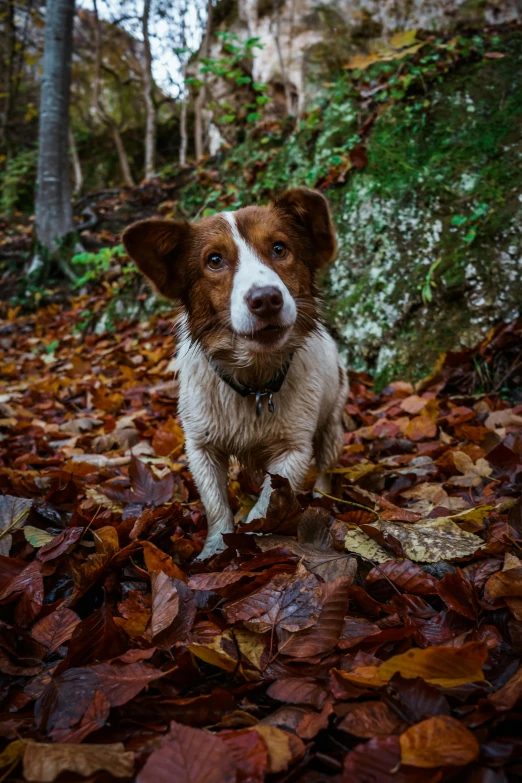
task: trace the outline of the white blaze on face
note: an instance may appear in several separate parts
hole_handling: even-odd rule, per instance
[[[247,302],[247,295],[256,289],[266,286],[273,286],[281,293],[283,300],[283,306],[278,319],[281,326],[291,327],[295,323],[297,311],[294,300],[283,281],[277,273],[264,263],[254,250],[238,232],[234,212],[225,212],[221,214],[230,225],[233,238],[238,250],[238,264],[234,276],[230,303],[231,323],[235,332],[246,335],[251,334],[259,324],[259,320],[250,312]]]

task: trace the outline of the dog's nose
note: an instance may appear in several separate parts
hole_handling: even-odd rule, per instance
[[[260,318],[267,318],[275,316],[280,312],[283,306],[283,297],[281,292],[274,286],[265,286],[252,289],[246,296],[247,305],[251,313]]]

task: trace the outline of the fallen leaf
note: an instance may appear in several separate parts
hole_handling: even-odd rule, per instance
[[[356,561],[345,554],[336,550],[333,545],[332,537],[327,527],[330,516],[329,512],[319,508],[312,508],[304,512],[298,524],[297,529],[298,540],[296,541],[286,536],[256,536],[256,543],[263,552],[275,547],[285,547],[303,559],[304,566],[311,572],[328,582],[342,576],[348,578],[353,581],[357,568]]]
[[[280,650],[284,655],[299,658],[311,657],[328,652],[336,646],[342,631],[344,623],[344,617],[348,608],[349,590],[352,579],[345,577],[340,577],[335,580],[324,584],[322,590],[322,603],[319,617],[313,626],[292,635],[287,642],[280,646]]]
[[[136,779],[136,783],[172,783],[174,769],[176,783],[236,783],[236,764],[227,746],[219,737],[207,732],[182,725],[172,721],[168,734],[164,736],[159,747],[151,753]]]
[[[301,565],[295,574],[278,574],[265,585],[244,598],[226,605],[223,610],[224,615],[229,623],[241,621],[247,622],[252,629],[261,633],[276,627],[292,632],[308,628],[316,622],[320,614],[322,591],[319,581]]]
[[[24,779],[36,783],[51,783],[63,772],[74,773],[87,777],[99,771],[104,771],[117,778],[129,778],[134,772],[134,752],[126,751],[122,743],[93,744],[80,745],[72,744],[49,744],[32,742],[27,744],[23,761]]]
[[[389,681],[396,672],[407,678],[422,677],[426,682],[450,688],[470,682],[484,682],[482,667],[489,653],[484,645],[473,641],[458,648],[454,647],[429,647],[425,649],[412,649],[402,654],[391,657],[379,667],[379,675],[382,681]]]
[[[507,683],[494,693],[488,696],[488,700],[493,704],[498,711],[503,711],[511,709],[516,705],[522,696],[522,667],[520,667],[514,675],[509,679]]]
[[[345,716],[337,728],[360,738],[384,737],[393,734],[400,734],[404,727],[404,722],[383,702],[370,701],[365,703],[350,705],[350,710]]]
[[[453,460],[456,468],[464,475],[449,478],[450,483],[456,486],[469,487],[478,487],[484,479],[489,477],[493,471],[489,463],[484,458],[479,458],[475,464],[469,455],[463,452],[457,451],[453,453]]]
[[[12,542],[12,531],[24,525],[33,502],[31,499],[20,498],[9,495],[0,495],[0,555],[9,555]]]
[[[431,768],[445,765],[458,766],[465,766],[478,758],[480,748],[478,740],[461,722],[449,716],[434,716],[408,729],[400,736],[401,762],[408,765],[424,768]]]
[[[48,615],[47,615],[35,624],[31,631],[31,636],[47,648],[47,654],[49,655],[56,651],[60,646],[70,639],[75,629],[80,622],[80,617],[73,611],[67,608],[60,608]]]
[[[163,631],[171,626],[177,616],[179,609],[179,596],[176,587],[176,581],[162,572],[153,572],[151,576],[152,594],[152,606],[151,629],[152,637],[156,636]]]
[[[402,589],[409,593],[421,595],[434,594],[437,592],[437,580],[427,573],[421,568],[408,560],[390,560],[377,567],[373,568],[366,576],[366,583],[370,584],[378,581],[381,579],[388,579]]]

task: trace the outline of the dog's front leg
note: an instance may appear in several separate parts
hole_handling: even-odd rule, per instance
[[[190,469],[207,514],[208,532],[205,546],[197,559],[206,559],[227,548],[223,540],[223,534],[234,532],[233,515],[228,503],[227,481],[228,477],[228,456],[222,452],[197,445],[187,438],[186,446]]]
[[[276,474],[288,479],[293,491],[299,490],[305,478],[312,460],[312,448],[311,444],[289,450],[271,459],[267,466],[267,473]],[[266,475],[259,498],[247,517],[247,523],[255,519],[265,517],[272,491],[270,475]]]

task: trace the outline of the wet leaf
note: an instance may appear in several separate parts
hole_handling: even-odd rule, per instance
[[[226,744],[218,737],[198,729],[172,722],[168,733],[162,740],[159,748],[152,752],[136,779],[136,783],[172,783],[173,769],[176,775],[176,783],[236,783],[236,764]]]
[[[405,764],[423,768],[437,767],[445,765],[460,766],[465,766],[478,758],[480,748],[478,740],[461,722],[449,716],[437,716],[428,719],[408,729],[400,736],[401,762]]]
[[[382,702],[372,701],[364,703],[351,705],[350,710],[339,725],[339,729],[361,738],[385,737],[393,734],[399,734],[404,729],[404,724],[393,710]]]
[[[171,578],[162,572],[153,572],[151,579],[152,589],[152,607],[151,632],[153,637],[160,633],[171,626],[178,613],[180,603],[175,580]]]
[[[295,574],[281,574],[273,578],[265,585],[244,598],[226,605],[224,609],[224,613],[229,623],[241,621],[249,623],[250,627],[261,633],[276,627],[292,632],[305,629],[314,624],[319,616],[321,608],[322,589],[316,577],[301,566]]]
[[[65,608],[60,608],[43,618],[32,627],[31,636],[47,648],[47,654],[51,654],[57,650],[60,646],[70,639],[75,629],[80,622],[79,616],[72,610]]]
[[[37,783],[51,783],[62,773],[74,773],[87,777],[99,771],[104,771],[117,778],[128,778],[133,774],[134,766],[134,752],[126,751],[122,743],[92,744],[81,745],[71,744],[55,744],[35,743],[31,742],[26,747],[23,763],[24,775],[25,780]]]

